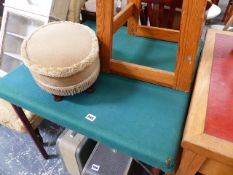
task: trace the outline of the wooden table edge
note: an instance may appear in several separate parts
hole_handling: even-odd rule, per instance
[[[221,31],[212,29],[209,29],[207,33],[206,39],[203,51],[201,61],[199,67],[196,81],[189,110],[185,128],[182,143],[182,148],[186,150],[190,150],[196,153],[207,157],[224,163],[228,165],[233,165],[233,153],[232,149],[233,147],[233,143],[204,133],[205,121],[207,107],[209,88],[213,59],[213,54],[215,43],[215,37],[217,33],[222,34],[233,36],[232,32]]]

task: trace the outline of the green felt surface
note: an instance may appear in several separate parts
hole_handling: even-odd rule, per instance
[[[121,77],[116,75],[102,74],[97,81],[96,86],[96,92],[92,94],[83,93],[72,97],[66,97],[63,101],[58,103],[53,101],[53,97],[49,94],[43,91],[36,85],[27,69],[23,65],[15,71],[0,80],[0,97],[42,116],[47,119],[68,128],[72,129],[109,146],[117,149],[137,159],[141,160],[166,172],[172,172],[175,168],[177,151],[179,150],[183,127],[189,102],[190,93],[186,93],[163,87],[139,81]],[[139,63],[144,63],[153,67],[162,68],[166,70],[174,70],[176,51],[176,44],[162,41],[153,41],[142,38],[134,37],[132,39],[123,36],[126,34],[125,28],[121,28],[114,38],[114,47],[113,52],[114,58],[133,58],[134,62]],[[93,123],[84,118],[88,114],[94,114],[97,118]],[[166,159],[171,159],[171,166],[166,167]],[[88,23],[89,26],[95,27],[94,23]],[[140,47],[135,45],[138,38]],[[153,61],[153,54],[158,58]]]
[[[177,51],[178,51],[178,47],[177,43],[170,42],[158,40],[148,39],[148,38],[132,36],[128,36],[127,32],[126,27],[122,27],[114,34],[113,43],[113,59],[121,60],[126,62],[135,63],[141,65],[147,66],[160,69],[174,72],[175,71]],[[87,21],[85,24],[95,30],[95,23],[91,21]]]
[[[27,69],[23,65],[17,70],[0,80],[0,97],[1,97],[15,104],[23,107],[50,120],[67,128],[72,129],[110,146],[138,159],[169,172],[174,169],[176,156],[180,143],[184,121],[186,114],[188,104],[189,94],[171,89],[113,75],[102,74],[99,78],[96,85],[96,92],[92,94],[83,93],[72,97],[67,97],[61,102],[54,102],[51,95],[41,90],[34,82]],[[85,119],[85,116],[90,113],[97,117],[95,121],[91,122]],[[168,158],[172,159],[171,167],[166,167],[165,163]]]

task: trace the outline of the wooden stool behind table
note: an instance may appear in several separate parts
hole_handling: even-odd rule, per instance
[[[141,0],[130,0],[124,9],[113,18],[114,6],[114,1],[102,0],[97,0],[97,35],[100,41],[100,54],[102,70],[106,72],[110,72],[115,73],[132,78],[156,84],[158,84],[184,91],[189,91],[191,86],[193,73],[196,61],[196,56],[202,29],[202,26],[205,14],[206,0],[193,0],[195,1],[184,0],[182,6],[182,17],[180,30],[167,29],[155,27],[140,26],[138,22],[139,18]],[[113,34],[128,20],[128,31],[129,35],[163,40],[173,42],[177,42],[179,46],[177,57],[173,57],[176,59],[176,67],[174,72],[166,71],[145,66],[143,66],[113,59],[112,56],[112,46]]]

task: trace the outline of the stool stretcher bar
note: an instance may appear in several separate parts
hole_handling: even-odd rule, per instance
[[[136,36],[140,36],[150,38],[164,40],[174,42],[179,42],[180,35],[180,31],[178,30],[169,29],[156,27],[139,26],[137,26],[137,29],[135,34]]]
[[[155,84],[161,83],[160,84],[168,87],[172,87],[173,84],[174,86],[175,80],[175,74],[172,72],[162,70],[148,67],[126,62],[115,60],[113,59],[110,61],[111,65],[110,63],[111,72],[122,75],[128,77],[136,79],[142,79],[147,82],[151,82]]]
[[[182,13],[180,30],[166,29],[165,28],[141,26],[139,24],[139,17],[141,1],[139,0],[128,0],[127,6],[118,14],[114,18],[114,4],[113,0],[97,0],[97,35],[100,42],[100,54],[102,71],[110,73],[115,73],[155,84],[163,85],[169,87],[179,90],[186,91],[190,91],[193,75],[199,44],[204,18],[205,20],[205,8],[208,0],[183,0]],[[134,36],[140,36],[172,42],[177,42],[178,46],[178,54],[174,58],[176,61],[176,67],[174,72],[170,72],[139,65],[113,60],[112,55],[112,47],[113,35],[127,20],[128,34]],[[141,76],[140,72],[144,72]]]
[[[134,3],[129,3],[126,7],[115,16],[113,22],[113,33],[114,33],[122,26],[126,23],[129,17],[133,15],[134,5]]]

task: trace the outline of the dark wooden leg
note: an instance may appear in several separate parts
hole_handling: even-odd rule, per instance
[[[151,168],[151,171],[153,175],[159,175],[160,174],[160,170],[156,168]]]
[[[218,5],[219,1],[220,0],[212,0],[212,2],[217,5]]]
[[[91,93],[95,92],[95,82],[93,85],[89,87],[86,91],[87,93]]]
[[[41,153],[46,160],[47,158],[48,160],[49,156],[45,150],[43,146],[43,142],[42,144],[40,137],[39,139],[36,133],[32,127],[25,114],[21,107],[15,106],[17,105],[12,104],[12,106],[15,111],[29,133],[34,142]]]
[[[141,3],[140,12],[140,19],[141,25],[147,25],[147,7],[142,5]]]
[[[206,10],[208,10],[212,5],[213,4],[212,1],[207,1]]]
[[[54,101],[58,102],[62,101],[62,96],[60,96],[54,95]]]
[[[154,7],[151,6],[154,5],[150,2],[151,3],[147,3],[148,14],[150,25],[151,26],[155,26],[154,12]]]
[[[34,130],[37,136],[37,137],[41,142],[42,143],[43,143],[43,139],[42,136],[41,136],[38,128],[37,128]]]
[[[229,2],[227,6],[226,10],[224,14],[224,16],[222,20],[224,23],[225,25],[227,23],[230,18],[233,14],[233,0],[229,0]]]
[[[164,22],[164,4],[159,4],[159,27],[162,27]]]
[[[176,6],[171,6],[168,14],[168,28],[172,29],[173,28],[173,24],[175,15],[175,12]]]

